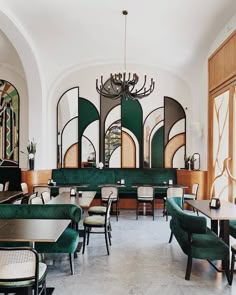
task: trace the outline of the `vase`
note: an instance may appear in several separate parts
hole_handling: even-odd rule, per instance
[[[34,161],[35,163],[34,158],[30,159],[29,160],[29,170],[34,170]]]

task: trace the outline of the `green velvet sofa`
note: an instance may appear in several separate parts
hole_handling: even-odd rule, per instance
[[[173,198],[168,198],[166,203],[168,212],[172,217],[170,222],[171,236],[169,242],[171,242],[173,235],[174,235],[184,253],[188,256],[187,266],[186,270],[185,279],[188,280],[190,279],[192,264],[192,258],[202,259],[206,259],[210,261],[215,260],[222,260],[222,264],[225,270],[226,275],[229,283],[230,283],[229,266],[229,248],[227,244],[215,234],[212,230],[207,227],[206,218],[202,216],[198,216],[192,213],[188,213],[181,208],[182,204],[182,199],[178,197],[171,197]]]
[[[131,186],[137,184],[163,184],[164,182],[169,183],[167,182],[171,179],[175,184],[177,179],[176,174],[176,169],[172,168],[155,168],[151,169],[139,168],[106,168],[102,169],[92,168],[63,168],[61,169],[52,169],[52,177],[55,182],[61,184],[86,184],[90,185],[86,188],[80,189],[97,191],[97,197],[99,196],[100,192],[99,184],[100,185],[107,183],[111,184],[116,183],[122,179],[126,180],[125,181],[125,187],[119,189],[119,194],[120,198],[132,197],[136,197],[136,189]],[[155,189],[155,198],[163,198],[166,194],[166,189]],[[54,190],[54,195],[58,192]]]
[[[80,220],[82,215],[82,210],[79,206],[71,204],[56,205],[56,204],[39,205],[21,204],[23,205],[1,204],[0,207],[0,219],[67,219],[71,220],[71,226],[66,229],[59,238],[56,242],[45,242],[35,243],[35,248],[38,253],[65,253],[69,254],[71,274],[74,274],[74,255],[76,251],[79,241],[79,233],[75,230],[76,226]],[[15,243],[11,242],[0,242],[0,247],[21,246],[28,246],[28,243],[19,242]]]

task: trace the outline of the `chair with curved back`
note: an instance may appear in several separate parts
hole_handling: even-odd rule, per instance
[[[90,234],[103,234],[105,235],[105,239],[107,251],[108,256],[110,254],[109,250],[109,245],[112,246],[111,245],[111,236],[110,229],[111,231],[110,218],[110,213],[113,200],[111,196],[108,199],[107,203],[106,212],[105,216],[94,215],[86,217],[83,222],[84,227],[84,231],[83,248],[82,253],[84,254],[86,242],[87,239],[87,246],[89,243]],[[103,228],[103,231],[95,231],[91,230],[94,228]],[[108,246],[108,241],[109,239],[109,244]]]
[[[183,200],[184,203],[185,201],[186,200],[197,200],[197,196],[199,187],[199,184],[198,183],[194,183],[193,182],[192,187],[191,193],[184,193]],[[192,210],[195,212],[195,209]],[[198,215],[198,210],[197,213]]]
[[[4,190],[4,186],[1,182],[0,184],[0,191],[3,191]]]
[[[30,199],[30,204],[44,204],[43,200],[41,196],[41,195],[34,197]]]
[[[106,204],[108,201],[109,197],[113,198],[112,199],[112,206],[114,202],[115,206],[116,204],[116,209],[115,211],[116,215],[116,219],[118,222],[119,210],[119,202],[118,189],[117,187],[109,186],[105,186],[101,188],[101,201],[102,205]]]
[[[139,211],[139,205],[140,203],[144,204],[149,203],[151,206],[151,211],[154,221],[155,205],[154,188],[151,186],[139,186],[137,189],[136,207],[136,219],[138,219]]]
[[[4,187],[4,191],[8,191],[9,189],[10,181],[6,181]]]
[[[21,182],[21,188],[24,196],[25,195],[29,193],[29,192],[27,183],[23,182],[22,184]]]
[[[28,294],[28,290],[34,290],[34,295],[46,294],[46,283],[47,265],[43,263],[39,262],[39,258],[38,253],[34,250],[28,247],[16,247],[6,248],[0,247],[0,292],[6,294],[15,292],[22,291],[21,295],[22,294]],[[40,293],[39,291],[39,286],[42,286]]]
[[[45,191],[41,193],[41,197],[43,201],[44,204],[48,203],[49,201],[50,203],[51,197],[50,193],[51,192]]]
[[[37,185],[35,187],[34,185],[33,192],[38,192],[38,194],[42,194],[42,192],[46,192],[46,191],[50,193],[51,191],[51,189],[49,187]]]
[[[72,187],[67,186],[69,187],[59,187],[59,194],[63,193],[64,192],[70,192],[71,188]]]
[[[168,189],[167,187],[166,198],[164,198],[164,203],[165,203],[167,198],[174,197],[180,197],[182,200],[182,206],[183,204],[183,199],[184,193],[184,189],[179,187],[169,187]],[[168,213],[167,208],[164,213],[166,216],[166,221],[168,221]]]
[[[27,195],[28,203],[29,204],[31,204],[31,199],[33,199],[37,197],[38,196],[38,192],[34,192],[36,193],[33,193],[28,196]]]

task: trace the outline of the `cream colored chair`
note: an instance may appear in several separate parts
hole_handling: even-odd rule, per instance
[[[8,191],[10,183],[10,181],[6,181],[8,182],[5,182],[4,189],[4,191]]]
[[[47,191],[45,191],[41,193],[41,197],[43,201],[44,204],[48,203],[49,201],[50,203],[51,198],[50,193]]]
[[[59,187],[59,194],[63,193],[64,192],[70,192],[71,188],[72,187]]]
[[[138,219],[139,211],[139,205],[140,203],[145,204],[150,204],[151,206],[151,211],[154,221],[155,209],[155,203],[154,192],[154,188],[151,186],[139,186],[137,189],[136,207],[136,219]]]
[[[165,198],[164,199],[164,204],[166,203],[166,199],[167,198],[174,197],[181,197],[182,199],[182,205],[183,203],[184,190],[183,188],[175,187],[170,187],[167,189],[166,196],[167,197]],[[166,216],[166,221],[168,221],[168,213],[166,209],[166,205],[165,208],[164,216],[165,214]]]
[[[29,193],[28,188],[28,187],[27,183],[21,183],[21,188],[24,196],[25,195]]]
[[[3,191],[4,190],[4,186],[1,182],[0,184],[0,191]]]
[[[42,195],[38,196],[37,196],[30,199],[30,204],[44,204],[43,200],[41,196]]]
[[[4,248],[0,247],[0,292],[6,294],[12,293],[21,294],[28,294],[33,289],[35,295],[42,294],[46,294],[46,283],[47,265],[43,263],[39,262],[39,258],[38,253],[34,250],[30,248],[25,247],[13,248]],[[39,287],[41,287],[41,291],[39,293]],[[20,293],[17,292],[20,291]]]
[[[118,189],[117,187],[109,186],[105,186],[101,188],[101,201],[102,205],[103,205],[107,203],[110,196],[111,196],[112,202],[113,203],[116,205],[116,219],[118,222],[119,210],[119,202]]]

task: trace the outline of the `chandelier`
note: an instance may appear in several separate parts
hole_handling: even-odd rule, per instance
[[[125,17],[125,27],[124,50],[124,67],[125,73],[110,74],[110,79],[104,83],[102,75],[100,81],[100,87],[98,84],[98,79],[96,79],[96,89],[98,93],[102,96],[115,100],[123,97],[127,100],[129,99],[134,100],[138,100],[151,94],[155,87],[155,83],[152,77],[148,88],[146,87],[147,77],[145,74],[143,83],[141,87],[137,89],[136,87],[138,83],[139,79],[138,75],[136,73],[132,74],[130,73],[126,73],[126,45],[127,19],[128,11],[123,9],[122,13]]]

